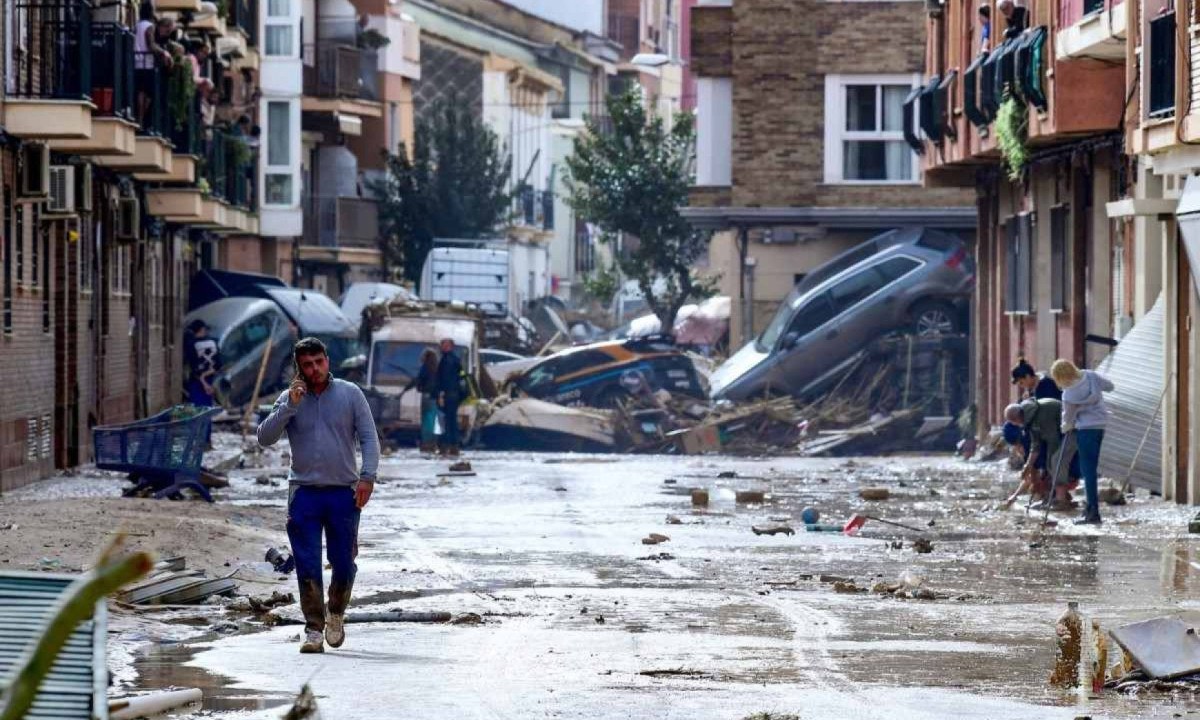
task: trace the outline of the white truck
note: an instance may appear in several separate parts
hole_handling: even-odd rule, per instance
[[[478,314],[458,304],[403,303],[391,306],[387,315],[372,333],[363,390],[371,407],[381,437],[401,445],[411,444],[420,434],[420,394],[414,389],[402,395],[401,391],[419,371],[421,353],[427,348],[437,349],[442,338],[450,338],[467,374],[478,385],[481,364],[479,354],[483,326]],[[477,408],[473,402],[464,402],[459,409],[459,421],[463,439],[468,438],[474,426]]]

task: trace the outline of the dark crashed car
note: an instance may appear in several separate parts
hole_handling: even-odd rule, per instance
[[[621,379],[629,374],[637,375],[646,382],[651,390],[664,390],[701,399],[707,397],[693,362],[665,338],[644,338],[635,340],[603,342],[568,349],[555,354],[530,368],[509,383],[514,396],[527,396],[563,405],[611,408],[630,394]]]

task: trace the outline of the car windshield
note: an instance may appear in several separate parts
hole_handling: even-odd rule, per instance
[[[776,344],[787,327],[796,308],[802,289],[797,285],[781,304],[772,320],[756,340],[756,347],[761,352],[769,352]]]
[[[426,347],[438,351],[437,343],[388,341],[375,343],[371,365],[371,385],[404,386],[419,372],[421,354]],[[463,346],[456,346],[456,351],[460,359],[467,357],[467,348]]]

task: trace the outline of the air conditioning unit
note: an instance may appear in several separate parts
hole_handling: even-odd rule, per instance
[[[92,166],[88,164],[83,164],[75,167],[75,198],[75,207],[77,212],[91,212],[93,208]]]
[[[21,161],[20,192],[22,198],[45,198],[49,195],[50,173],[50,151],[48,146],[44,144],[26,144],[21,147],[20,154]]]
[[[121,198],[118,202],[116,217],[115,237],[120,240],[136,240],[140,235],[140,226],[141,214],[140,201],[136,198]]]
[[[76,209],[76,167],[68,165],[55,165],[49,167],[49,194],[43,210],[46,215],[69,215],[74,213]]]

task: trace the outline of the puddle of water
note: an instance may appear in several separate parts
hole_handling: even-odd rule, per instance
[[[200,667],[188,664],[198,651],[189,645],[157,645],[142,653],[134,662],[137,680],[132,689],[136,691],[167,688],[200,688],[204,694],[202,710],[218,712],[264,710],[285,706],[293,700],[289,696],[266,692],[254,692],[232,688],[233,683],[228,678]],[[209,636],[199,640],[212,640],[218,636]]]

